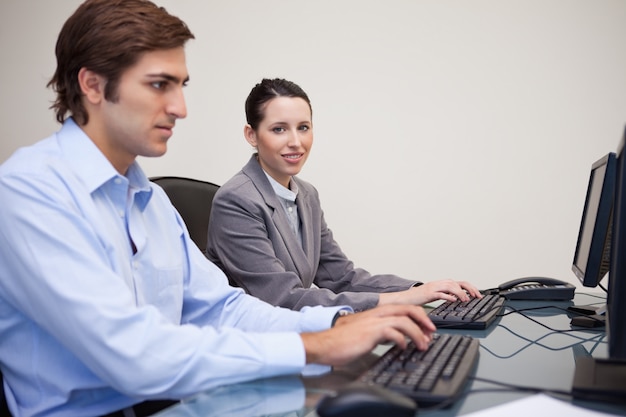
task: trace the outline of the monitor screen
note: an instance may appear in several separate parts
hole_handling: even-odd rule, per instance
[[[592,165],[573,262],[572,270],[585,287],[596,287],[609,270],[610,264],[610,254],[613,206],[616,171],[616,153],[609,153],[594,163]]]

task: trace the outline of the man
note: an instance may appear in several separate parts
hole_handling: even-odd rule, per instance
[[[222,384],[306,371],[306,364],[337,365],[348,363],[386,340],[404,345],[407,336],[424,349],[435,329],[421,308],[413,306],[391,306],[353,315],[339,315],[349,307],[314,307],[298,312],[273,307],[229,286],[223,273],[203,256],[190,239],[184,224],[163,191],[148,180],[136,162],[136,156],[163,156],[177,120],[186,116],[183,88],[189,79],[185,61],[184,44],[194,36],[183,22],[147,0],[86,0],[66,22],[56,43],[57,69],[50,83],[58,95],[53,107],[62,126],[59,132],[28,148],[20,149],[0,167],[0,368],[4,376],[8,404],[16,416],[146,415],[169,403],[156,403],[151,400],[176,400]]]

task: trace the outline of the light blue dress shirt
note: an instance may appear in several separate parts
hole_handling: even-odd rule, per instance
[[[274,307],[229,286],[223,273],[206,258],[190,239],[186,227],[162,189],[150,183],[136,162],[124,177],[118,173],[82,130],[69,118],[59,132],[30,147],[20,149],[0,167],[0,367],[4,375],[7,400],[13,412],[21,416],[91,416],[105,414],[153,397],[178,399],[221,385],[259,378],[305,371],[305,354],[299,332],[327,330],[338,308],[313,307],[299,312]]]

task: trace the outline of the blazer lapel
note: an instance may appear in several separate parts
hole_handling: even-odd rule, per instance
[[[296,203],[299,215],[301,219],[308,219],[302,223],[301,231],[302,235],[302,248],[309,267],[315,267],[312,263],[315,259],[315,236],[313,232],[313,222],[308,220],[313,218],[312,212],[312,208],[310,204],[310,200],[307,196],[307,192],[304,187],[302,187],[298,184],[299,193],[296,199]]]
[[[301,279],[311,282],[304,282],[304,284],[310,286],[312,280],[313,270],[307,254],[303,248],[312,248],[312,242],[308,243],[307,240],[310,239],[311,233],[303,228],[303,244],[299,242],[298,238],[291,229],[289,221],[281,203],[275,193],[270,183],[256,158],[254,154],[248,163],[244,168],[243,171],[252,181],[261,195],[265,203],[272,211],[272,221],[282,238],[283,242],[289,253]],[[301,218],[311,211],[306,204],[300,204],[301,198],[297,197],[296,202],[299,212]]]

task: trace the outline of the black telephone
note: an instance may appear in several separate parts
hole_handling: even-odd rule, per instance
[[[557,279],[544,277],[524,277],[505,282],[498,287],[498,294],[510,300],[555,300],[564,301],[573,299],[576,287],[569,283]]]

